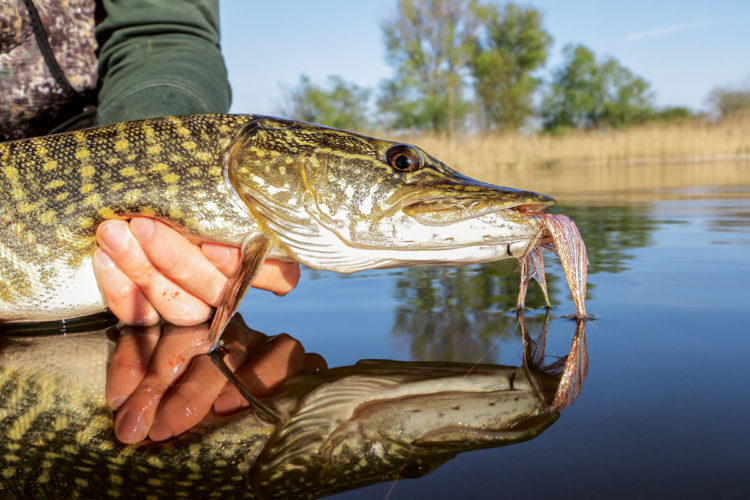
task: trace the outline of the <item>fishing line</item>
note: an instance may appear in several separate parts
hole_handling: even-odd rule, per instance
[[[467,371],[464,375],[464,377],[468,376],[474,369],[479,364],[488,356],[491,351],[495,349],[500,342],[505,336],[509,330],[512,323],[515,318],[511,316],[505,327],[501,332],[494,343],[491,345]]]

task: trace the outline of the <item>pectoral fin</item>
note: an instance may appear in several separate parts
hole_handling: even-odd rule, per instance
[[[272,244],[270,240],[264,233],[257,233],[249,236],[244,240],[241,249],[242,254],[240,267],[228,282],[220,303],[216,311],[209,330],[209,339],[212,345],[207,354],[220,371],[235,385],[244,398],[253,406],[256,412],[272,422],[277,422],[281,419],[275,412],[249,393],[241,382],[228,367],[223,359],[225,352],[220,345],[221,337],[226,327],[236,312],[249,287],[256,277]]]
[[[211,351],[216,349],[226,326],[234,315],[251,284],[257,276],[260,269],[270,248],[271,242],[267,235],[260,233],[255,233],[244,240],[241,249],[241,265],[234,275],[230,278],[215,314],[209,330],[209,339],[211,343]]]

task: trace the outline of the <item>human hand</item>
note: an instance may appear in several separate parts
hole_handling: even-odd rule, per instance
[[[236,389],[219,371],[208,357],[202,355],[211,347],[207,340],[208,324],[189,327],[177,327],[172,325],[123,328],[110,364],[106,395],[108,404],[117,411],[114,423],[115,435],[122,443],[136,443],[148,437],[155,441],[162,441],[178,435],[198,424],[213,408],[216,413],[223,414],[230,413],[249,406]],[[227,350],[225,361],[252,394],[261,398],[270,394],[289,377],[300,372],[312,372],[326,368],[326,361],[319,355],[306,353],[299,341],[285,334],[270,338],[245,326],[241,319],[235,317],[228,326],[223,337]]]
[[[125,324],[155,325],[161,317],[174,325],[195,325],[206,321],[219,302],[228,279],[236,270],[240,261],[240,253],[237,247],[213,243],[194,244],[177,231],[161,221],[146,217],[133,217],[128,224],[126,220],[106,220],[97,227],[97,242],[99,247],[94,254],[94,271],[101,290],[109,309]],[[296,286],[300,275],[299,264],[267,259],[252,286],[284,295]]]

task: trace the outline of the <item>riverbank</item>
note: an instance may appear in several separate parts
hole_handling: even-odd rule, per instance
[[[750,116],[714,123],[696,120],[673,123],[654,123],[620,130],[600,131],[574,131],[562,135],[540,134],[523,135],[517,134],[481,134],[457,136],[453,138],[437,135],[421,135],[416,138],[404,139],[415,143],[446,163],[465,173],[478,176],[482,173],[520,167],[543,167],[602,166],[674,163],[687,163],[738,160],[750,161]]]
[[[499,168],[491,171],[485,169],[461,171],[468,175],[490,183],[541,192],[552,196],[562,203],[589,201],[600,203],[646,202],[656,200],[701,198],[712,192],[713,198],[750,196],[750,160],[736,161],[689,162],[685,163],[673,162],[619,165],[556,166],[552,167],[536,166]]]

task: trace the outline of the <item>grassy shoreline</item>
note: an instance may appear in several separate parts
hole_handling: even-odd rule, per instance
[[[675,123],[655,123],[618,130],[604,131],[573,131],[563,135],[540,134],[523,135],[519,134],[481,134],[457,136],[450,138],[436,134],[427,134],[405,140],[415,143],[446,163],[464,172],[483,171],[522,167],[625,165],[676,162],[705,162],[750,159],[750,116],[713,123],[698,120]]]
[[[557,136],[542,134],[523,136],[516,134],[489,134],[448,138],[435,135],[425,135],[402,139],[416,144],[464,174],[490,183],[532,190],[548,194],[561,201],[586,199],[613,202],[617,200],[639,201],[700,196],[700,192],[710,190],[721,196],[750,196],[750,151],[750,116],[743,119],[727,120],[715,124],[697,121],[669,124],[654,124],[607,132],[589,131]]]

